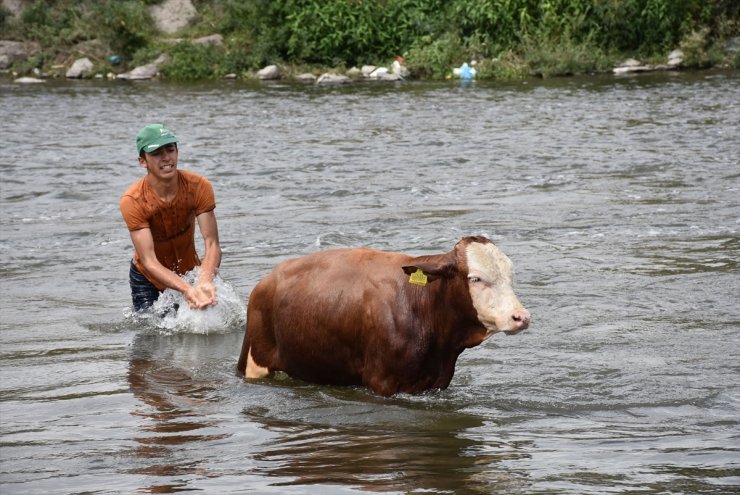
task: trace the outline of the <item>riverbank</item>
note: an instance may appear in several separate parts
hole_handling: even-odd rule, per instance
[[[415,79],[408,69],[397,60],[390,67],[365,65],[360,68],[307,68],[303,66],[279,65],[269,65],[257,71],[225,74],[222,79],[229,80],[255,80],[268,81],[281,80],[304,84],[330,85],[347,84],[359,82],[385,82],[410,81]],[[171,58],[164,52],[154,61],[123,72],[109,72],[96,71],[96,64],[86,57],[76,59],[70,64],[59,64],[51,67],[49,72],[35,68],[29,75],[21,75],[12,70],[0,70],[0,77],[4,76],[19,84],[34,84],[43,83],[50,79],[94,79],[121,80],[166,80],[170,79],[162,74],[162,67],[166,68]],[[688,67],[683,64],[684,52],[678,49],[671,52],[664,63],[647,63],[631,58],[607,70],[590,70],[589,75],[615,74],[616,76],[651,72],[719,69],[737,69],[737,64],[723,64],[712,67]],[[473,80],[502,79],[478,77],[477,64],[474,60],[471,66],[465,61],[462,66],[450,70],[447,79]],[[531,78],[542,78],[537,74],[522,74],[515,77],[503,78],[509,80]],[[570,76],[583,74],[567,73],[554,76]]]
[[[368,79],[386,81],[403,79],[438,80],[447,78],[514,79],[600,73],[740,67],[739,8],[719,2],[698,12],[690,0],[682,10],[674,6],[659,17],[638,9],[639,0],[620,0],[600,9],[578,0],[543,3],[535,10],[522,4],[517,12],[463,0],[439,3],[432,0],[418,1],[412,6],[400,0],[388,0],[381,9],[375,3],[309,2],[299,8],[287,2],[271,2],[269,7],[253,1],[129,0],[117,1],[61,0],[48,7],[44,2],[25,0],[2,0],[0,20],[7,40],[0,42],[0,69],[15,79],[32,82],[53,78],[162,79],[179,81],[229,79],[287,79],[310,83],[321,82],[342,83]]]

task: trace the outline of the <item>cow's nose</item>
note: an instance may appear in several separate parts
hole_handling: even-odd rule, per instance
[[[529,324],[530,320],[530,313],[526,310],[518,310],[513,313],[512,316],[513,323],[516,330],[523,330],[527,328]]]

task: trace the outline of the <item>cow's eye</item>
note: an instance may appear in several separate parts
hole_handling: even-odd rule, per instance
[[[481,278],[477,276],[469,276],[468,278],[469,282],[470,282],[474,283],[481,282]]]

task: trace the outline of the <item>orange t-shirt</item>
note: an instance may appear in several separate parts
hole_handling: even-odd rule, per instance
[[[213,188],[207,179],[195,173],[178,169],[178,191],[176,196],[171,202],[166,202],[159,198],[144,177],[129,188],[120,199],[120,206],[123,217],[130,231],[149,228],[152,234],[156,256],[162,265],[180,275],[187,273],[200,263],[195,247],[194,233],[196,216],[215,209],[215,198]],[[164,289],[144,268],[140,261],[139,253],[135,252],[134,262],[138,270],[160,290]]]

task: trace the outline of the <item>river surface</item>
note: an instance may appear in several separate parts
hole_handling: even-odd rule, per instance
[[[2,174],[0,201],[0,494],[244,493],[269,494],[729,494],[740,490],[740,71],[574,78],[501,84],[401,83],[322,87],[232,82],[185,86],[154,82],[55,82],[24,86],[0,80],[0,170]],[[281,260],[334,246],[362,246],[419,254],[448,252],[460,237],[487,234],[512,258],[517,276],[516,292],[534,318],[529,329],[515,336],[500,335],[462,354],[448,390],[383,398],[362,389],[311,385],[284,376],[249,384],[235,374],[249,293],[256,282]],[[163,121],[180,137],[180,167],[207,175],[214,184],[223,254],[218,306],[203,313],[184,310],[165,319],[132,317],[127,275],[133,247],[118,208],[118,196],[141,175],[133,139],[141,125]]]

